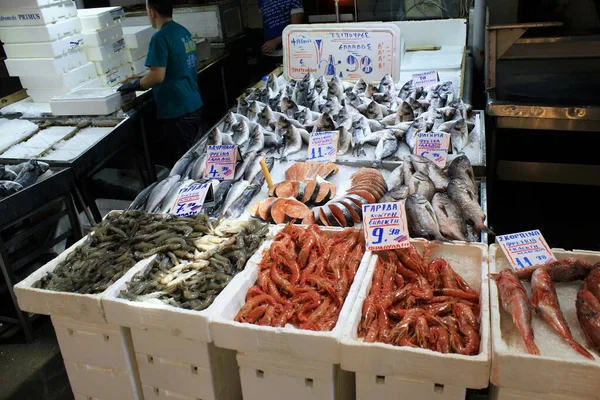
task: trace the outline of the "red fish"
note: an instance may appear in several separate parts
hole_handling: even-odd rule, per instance
[[[578,319],[582,328],[590,343],[600,352],[600,301],[588,290],[584,288],[578,292],[576,303],[576,307]]]
[[[502,303],[503,308],[511,314],[514,323],[521,335],[528,353],[536,355],[540,354],[539,350],[534,340],[534,334],[532,324],[532,307],[524,288],[512,269],[506,268],[499,273],[491,276],[496,282]]]
[[[534,271],[543,266],[546,268],[553,282],[570,282],[585,279],[593,269],[600,267],[600,263],[593,264],[585,260],[576,258],[567,258],[561,260],[555,261],[542,265],[524,268],[517,271],[515,274],[519,279],[529,281]]]
[[[555,329],[561,337],[565,339],[573,349],[585,357],[592,359],[595,358],[573,338],[570,328],[561,311],[554,285],[550,276],[543,266],[533,272],[531,281],[532,291],[531,301],[533,305],[547,323]]]
[[[600,301],[600,268],[595,268],[589,275],[586,279],[585,284],[585,288],[589,291]]]

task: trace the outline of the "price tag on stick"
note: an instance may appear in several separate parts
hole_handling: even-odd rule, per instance
[[[539,230],[535,230],[519,233],[496,236],[496,241],[502,249],[505,255],[515,270],[548,263],[556,260],[547,243]]]
[[[313,132],[310,136],[308,150],[307,160],[312,161],[326,161],[335,162],[337,158],[337,154],[339,133],[338,131],[326,131],[322,132]]]
[[[169,213],[182,217],[198,215],[202,210],[205,203],[209,203],[214,201],[213,189],[211,182],[207,182],[203,183],[194,183],[185,188],[180,189],[177,200]]]
[[[422,156],[432,161],[442,169],[446,166],[450,137],[449,133],[439,132],[419,132],[417,135],[417,139],[414,151],[416,155]]]
[[[239,149],[237,145],[209,145],[207,148],[207,161],[203,179],[230,180],[234,179],[236,166],[238,162],[243,160]]]
[[[403,202],[396,202],[394,203],[389,203],[371,204],[363,205],[363,216],[364,230],[367,250],[372,251],[378,251],[410,247],[410,245],[405,207]]]
[[[413,74],[412,77],[413,83],[415,87],[421,87],[426,88],[434,85],[439,82],[439,77],[437,71],[433,70],[432,71],[428,71],[420,73]]]

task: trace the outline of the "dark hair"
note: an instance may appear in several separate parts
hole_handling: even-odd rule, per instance
[[[166,17],[171,18],[173,14],[173,0],[148,0],[148,6],[153,9],[157,11],[162,17]]]

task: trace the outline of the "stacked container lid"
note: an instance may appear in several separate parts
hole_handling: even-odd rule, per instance
[[[118,85],[124,80],[132,75],[130,66],[127,63],[125,51],[125,43],[121,21],[124,14],[122,7],[108,7],[104,8],[98,8],[78,10],[78,14],[81,21],[83,31],[85,55],[89,61],[94,63],[96,71],[103,86],[111,87]]]
[[[3,43],[8,58],[5,63],[10,75],[19,77],[29,96],[36,102],[49,102],[51,98],[69,93],[73,89],[100,86],[93,65],[87,62],[83,48],[83,37],[76,7],[73,1],[36,0],[6,0],[0,7],[0,39]]]
[[[135,75],[143,74],[147,69],[145,63],[151,38],[155,31],[151,26],[132,26],[130,27],[123,27],[127,57],[127,61],[131,67],[132,73]]]

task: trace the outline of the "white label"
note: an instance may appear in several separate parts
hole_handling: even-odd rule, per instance
[[[505,255],[515,270],[551,262],[556,260],[547,243],[539,230],[535,230],[519,233],[496,236],[496,241],[502,249]]]
[[[170,213],[181,217],[198,215],[201,212],[208,193],[212,186],[210,182],[204,183],[195,183],[185,188],[180,189],[178,197]]]
[[[337,158],[337,149],[338,145],[339,131],[326,131],[322,132],[315,132],[310,135],[308,150],[307,160],[312,161],[328,161],[335,162]]]
[[[439,82],[438,72],[434,70],[433,71],[429,71],[418,73],[412,75],[413,83],[415,87],[421,87],[426,88],[430,86],[434,85]]]
[[[226,180],[230,180],[234,178],[236,165],[238,160],[241,156],[238,158],[239,151],[237,145],[217,145],[215,146],[208,146],[207,153],[207,163],[204,176],[205,179]]]
[[[410,243],[404,202],[396,202],[394,203],[389,203],[371,204],[363,205],[363,211],[364,231],[366,242],[367,251],[378,251],[410,247]]]
[[[121,39],[114,43],[113,44],[113,52],[115,52],[115,53],[125,48],[125,40],[123,39]]]
[[[446,166],[450,137],[449,133],[437,132],[421,132],[417,134],[417,141],[415,147],[415,154],[422,156],[432,161],[442,169]]]

